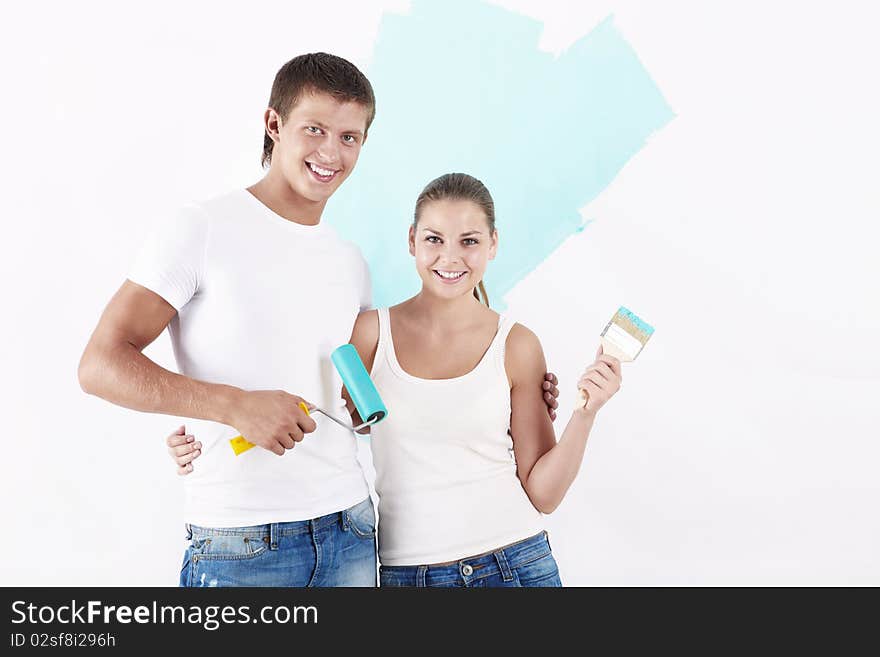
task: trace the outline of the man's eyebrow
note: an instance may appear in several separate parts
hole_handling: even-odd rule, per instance
[[[303,122],[309,125],[313,125],[321,128],[325,130],[329,129],[327,125],[320,121],[313,119],[304,119]],[[362,137],[365,133],[361,130],[357,129],[349,129],[340,131],[343,134],[354,134],[358,135]]]
[[[313,125],[319,127],[326,130],[327,126],[322,122],[314,119],[307,118],[303,120],[303,122],[309,125]]]

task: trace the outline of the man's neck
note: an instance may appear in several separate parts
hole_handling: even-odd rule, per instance
[[[303,225],[317,225],[320,221],[323,210],[326,204],[326,200],[317,202],[307,199],[296,193],[280,175],[276,175],[270,170],[265,177],[253,185],[247,188],[256,198],[276,214],[292,222]]]

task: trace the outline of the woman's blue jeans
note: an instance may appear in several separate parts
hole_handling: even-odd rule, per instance
[[[389,587],[562,587],[557,565],[551,551],[546,531],[490,553],[462,559],[451,565],[380,566],[380,586]]]

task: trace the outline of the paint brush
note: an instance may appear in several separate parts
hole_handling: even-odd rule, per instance
[[[645,322],[625,307],[621,306],[607,324],[600,335],[600,340],[603,354],[609,355],[618,359],[621,363],[634,361],[641,352],[654,330],[652,326]],[[577,408],[585,405],[587,400],[587,394],[581,388],[576,404]]]

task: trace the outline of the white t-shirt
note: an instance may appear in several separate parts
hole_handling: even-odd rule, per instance
[[[179,371],[190,378],[252,390],[283,390],[347,418],[341,394],[342,383],[329,358],[335,348],[348,342],[357,313],[371,305],[369,271],[358,247],[340,238],[328,225],[303,226],[277,215],[246,190],[239,190],[186,208],[154,230],[135,262],[127,278],[159,294],[178,311],[168,327]],[[309,519],[350,507],[368,496],[369,490],[357,457],[356,437],[320,414],[313,414],[318,429],[280,457],[262,448],[253,448],[236,457],[228,441],[240,433],[235,428],[202,420],[187,420],[187,431],[204,445],[193,472],[185,478],[186,496],[185,521],[207,527],[233,527]]]

